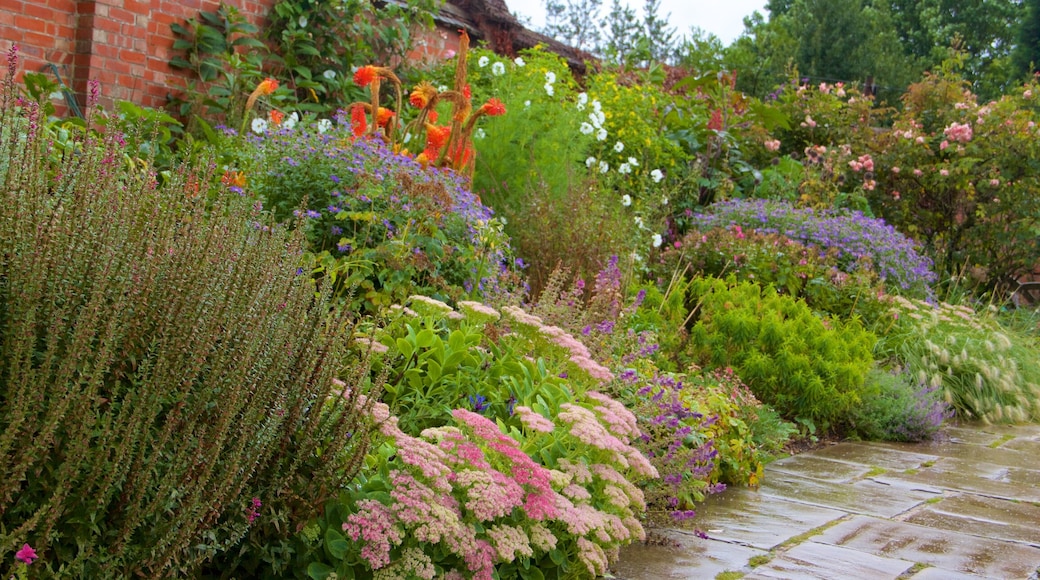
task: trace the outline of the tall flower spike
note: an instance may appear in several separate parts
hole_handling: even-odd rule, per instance
[[[409,101],[412,106],[420,109],[424,109],[428,107],[435,101],[437,94],[437,90],[432,84],[427,81],[421,81],[413,90],[410,95]]]

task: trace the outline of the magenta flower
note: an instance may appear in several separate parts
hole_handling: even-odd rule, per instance
[[[32,564],[34,560],[38,558],[36,551],[28,544],[24,544],[22,548],[16,553],[15,558],[20,561],[28,565]]]

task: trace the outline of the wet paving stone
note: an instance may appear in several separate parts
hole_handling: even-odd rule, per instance
[[[772,462],[766,468],[767,480],[772,472],[780,472],[832,483],[845,483],[862,477],[871,471],[872,467],[823,458],[810,453],[793,456]]]
[[[889,470],[902,471],[907,469],[918,468],[923,464],[937,460],[939,456],[913,451],[913,448],[903,449],[851,442],[846,442],[813,451],[811,455],[817,457]]]
[[[994,464],[953,459],[943,459],[926,468],[902,473],[888,473],[870,478],[880,483],[902,484],[916,484],[1012,500],[1040,502],[1040,472]]]
[[[978,580],[981,578],[989,578],[989,577],[959,572],[933,567],[928,567],[910,576],[908,580]]]
[[[1036,469],[1040,469],[1040,438],[1034,439],[1016,438],[1000,446],[1000,448],[1018,451],[1031,455],[1034,459],[1034,464]]]
[[[836,509],[851,513],[891,517],[904,512],[925,501],[936,497],[936,493],[917,489],[901,484],[894,485],[872,480],[863,480],[848,484],[837,484],[813,480],[781,473],[771,473],[759,488],[762,494],[797,502]]]
[[[928,454],[936,456],[974,462],[994,464],[1010,467],[1014,467],[1040,469],[1040,456],[1008,447],[1011,441],[996,448],[945,441],[937,442],[913,444],[903,443],[880,443],[874,444],[880,449],[890,449],[898,451],[909,451]]]
[[[778,546],[793,537],[802,534],[846,515],[843,511],[823,507],[811,506],[771,496],[750,489],[732,488],[722,493],[711,496],[697,508],[697,515],[692,522],[712,539],[748,545],[765,550]]]
[[[954,443],[979,445],[987,447],[991,445],[998,444],[1006,439],[1004,435],[993,431],[988,431],[962,427],[945,427],[942,434],[949,438],[950,442]]]
[[[842,547],[814,542],[805,542],[774,558],[767,564],[755,569],[753,573],[745,576],[744,580],[767,579],[777,579],[794,580],[809,579],[832,580],[838,578],[852,578],[877,580],[894,579],[910,569],[914,563],[899,559],[887,558]]]
[[[1025,578],[1035,572],[1040,562],[1040,548],[986,538],[945,530],[863,516],[856,516],[825,531],[813,540],[880,556],[928,564],[945,570],[998,578]]]
[[[1020,502],[974,495],[960,495],[948,498],[936,503],[923,506],[901,521],[934,528],[956,531],[972,535],[1018,542],[1040,548],[1040,506],[1025,502]]]
[[[670,545],[632,545],[622,548],[619,562],[611,569],[618,580],[686,580],[698,578],[712,579],[720,572],[729,570],[734,571],[742,569],[752,557],[766,555],[765,551],[745,546],[720,541],[700,539],[691,533],[675,530],[660,530],[654,533]]]

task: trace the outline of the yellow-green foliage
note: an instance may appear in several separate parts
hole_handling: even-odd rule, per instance
[[[697,311],[687,350],[698,363],[718,367],[733,367],[758,398],[774,407],[784,416],[828,428],[842,421],[849,410],[860,402],[864,393],[865,378],[873,363],[872,350],[877,338],[855,319],[845,322],[816,316],[803,301],[779,294],[771,287],[763,288],[755,283],[703,278],[691,282],[688,295]]]
[[[962,416],[990,421],[1023,421],[1040,419],[1040,357],[1035,339],[1003,327],[990,313],[980,313],[968,306],[941,303],[936,306],[921,301],[892,296],[893,322],[884,335],[879,352],[894,357],[920,380],[942,390],[944,399]]]
[[[659,169],[667,173],[676,171],[688,158],[674,141],[662,137],[664,115],[671,98],[657,86],[650,83],[636,84],[624,84],[614,72],[604,72],[588,78],[588,93],[590,101],[595,100],[600,101],[605,119],[604,126],[607,130],[606,140],[595,140],[589,153],[599,160],[606,161],[612,170],[634,158],[639,162],[626,177],[631,185],[646,183],[652,170]],[[624,146],[617,152],[619,141]],[[585,111],[592,114],[591,108]]]

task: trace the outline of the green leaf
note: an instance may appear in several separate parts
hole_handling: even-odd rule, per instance
[[[349,544],[344,536],[334,528],[329,527],[326,531],[325,536],[325,545],[330,555],[338,560],[344,559],[349,548]]]
[[[336,570],[335,569],[325,564],[318,562],[311,562],[307,568],[307,576],[315,580],[323,580]]]

